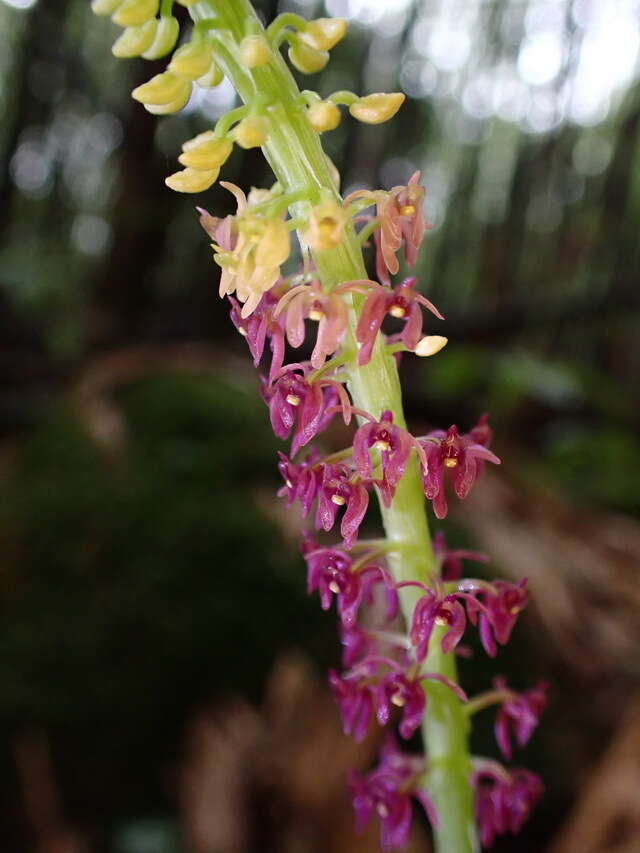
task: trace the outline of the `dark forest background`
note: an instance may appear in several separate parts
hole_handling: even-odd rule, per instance
[[[276,502],[275,450],[254,372],[217,296],[217,270],[189,199],[164,188],[181,143],[210,125],[235,102],[227,84],[193,100],[183,113],[157,120],[129,99],[129,90],[163,68],[161,63],[115,61],[109,50],[117,28],[91,15],[87,0],[0,0],[0,773],[2,850],[47,853],[303,853],[378,850],[376,830],[356,840],[344,787],[345,769],[372,761],[376,735],[359,748],[342,737],[323,673],[339,656],[333,618],[308,601],[296,541],[297,519]],[[422,288],[445,314],[449,347],[439,357],[403,365],[408,415],[416,430],[456,422],[466,430],[485,409],[491,412],[502,469],[487,475],[444,525],[451,539],[492,554],[492,570],[511,578],[529,577],[534,599],[509,648],[493,663],[480,654],[464,664],[466,685],[480,688],[499,668],[520,688],[544,676],[552,683],[552,707],[521,761],[544,775],[548,795],[521,836],[495,845],[498,852],[635,853],[640,849],[640,440],[640,239],[640,85],[639,81],[640,7],[635,0],[338,0],[289,4],[263,1],[260,7],[268,21],[279,11],[345,15],[352,26],[325,71],[303,82],[321,92],[405,90],[408,99],[397,120],[374,129],[348,120],[324,139],[348,191],[358,186],[393,186],[421,168],[432,224],[417,271]],[[236,150],[223,176],[245,187],[272,183],[260,153]],[[218,214],[230,212],[230,197],[217,186],[196,200]],[[477,753],[495,754],[488,718],[474,735]],[[425,831],[418,824],[413,851],[429,849]]]

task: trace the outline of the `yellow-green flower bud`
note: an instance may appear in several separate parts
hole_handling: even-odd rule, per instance
[[[312,126],[319,133],[335,129],[339,124],[341,120],[341,111],[336,105],[329,101],[318,101],[308,106],[307,115]]]
[[[261,35],[246,36],[241,42],[239,48],[239,53],[240,61],[249,68],[254,68],[263,66],[269,62],[273,55],[271,48],[267,40]]]
[[[288,55],[291,62],[299,71],[308,74],[315,73],[323,69],[329,60],[329,52],[318,50],[298,40],[289,48]]]
[[[118,25],[124,27],[139,26],[157,15],[159,8],[159,0],[125,0],[118,7],[112,17],[113,22]]]
[[[235,140],[238,145],[245,149],[263,146],[267,139],[269,130],[269,122],[265,117],[256,115],[244,118],[235,128]]]
[[[191,42],[182,46],[176,50],[168,67],[169,71],[175,74],[190,80],[194,80],[202,76],[209,70],[212,60],[212,53],[211,49],[207,44]]]
[[[255,262],[257,266],[270,268],[280,266],[289,257],[290,249],[289,231],[282,219],[272,219],[267,222],[256,249]]]
[[[155,115],[163,115],[172,114],[178,112],[185,107],[189,100],[192,90],[192,85],[189,81],[185,81],[186,87],[179,97],[172,101],[165,104],[144,104],[145,109],[149,112]]]
[[[140,26],[126,28],[113,45],[112,50],[113,55],[119,58],[130,58],[142,55],[152,44],[155,37],[158,24],[157,19],[153,18]]]
[[[225,138],[210,138],[208,133],[201,134],[183,145],[183,152],[178,159],[183,166],[202,171],[212,170],[221,167],[230,155],[233,147],[231,141]]]
[[[162,105],[179,100],[187,93],[187,97],[191,90],[191,85],[189,81],[169,72],[165,72],[155,76],[145,83],[135,88],[132,92],[132,98],[146,105]]]
[[[196,193],[204,191],[213,185],[218,177],[219,169],[207,171],[201,171],[189,168],[187,168],[169,176],[165,179],[165,183],[168,187],[177,192],[188,193]]]
[[[437,336],[426,336],[421,339],[416,346],[414,351],[416,355],[423,357],[432,356],[444,348],[448,342],[447,337]]]
[[[375,93],[357,99],[349,108],[351,115],[360,121],[370,124],[378,124],[386,121],[394,116],[397,112],[405,99],[405,95],[401,93]]]
[[[224,80],[224,74],[215,61],[212,61],[210,66],[207,72],[196,80],[197,85],[202,88],[211,88],[219,85]]]
[[[341,18],[319,18],[308,23],[304,31],[300,33],[300,38],[311,47],[321,51],[327,51],[331,49],[343,38],[346,33],[348,25],[346,20]]]
[[[93,13],[100,16],[112,15],[122,3],[124,0],[92,0],[91,7]]]
[[[142,54],[143,58],[150,60],[158,59],[167,55],[174,47],[178,38],[179,32],[179,24],[176,18],[169,16],[160,18],[157,24],[156,35],[150,47]]]
[[[309,215],[308,223],[302,230],[302,236],[309,246],[316,250],[324,250],[336,248],[342,240],[347,219],[347,215],[344,209],[334,200],[329,200],[312,208]]]

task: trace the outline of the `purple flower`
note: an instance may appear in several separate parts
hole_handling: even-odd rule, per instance
[[[353,456],[355,467],[362,478],[371,479],[373,475],[373,466],[369,451],[373,448],[380,452],[381,463],[384,487],[381,491],[385,499],[385,503],[389,505],[396,487],[404,472],[414,441],[407,431],[394,425],[392,411],[383,411],[379,422],[374,421],[364,424],[356,431],[353,442]]]
[[[410,638],[415,650],[417,660],[423,661],[428,652],[430,638],[435,626],[448,626],[441,640],[441,648],[444,653],[449,653],[456,647],[462,638],[466,625],[466,618],[464,609],[454,594],[448,595],[443,595],[425,587],[425,593],[415,606],[410,634]]]
[[[440,319],[444,319],[435,306],[423,296],[414,290],[416,278],[409,278],[393,289],[374,287],[365,300],[356,330],[356,338],[359,344],[358,363],[363,366],[370,361],[372,350],[378,333],[384,320],[387,315],[404,320],[405,324],[400,339],[407,349],[413,350],[422,336],[422,305]]]
[[[291,506],[296,499],[300,501],[305,519],[306,518],[316,497],[322,481],[322,467],[320,463],[320,455],[316,448],[311,448],[305,460],[299,463],[294,463],[283,453],[279,451],[278,469],[284,481],[284,485],[278,492],[278,496],[287,496],[288,505]]]
[[[480,833],[480,839],[483,846],[491,846],[497,836],[508,833],[517,834],[525,823],[544,790],[540,778],[535,774],[525,769],[516,768],[509,771],[494,762],[482,762],[471,778],[475,789],[476,799],[476,816]]]
[[[318,500],[315,523],[317,529],[331,530],[335,523],[338,510],[342,507],[346,507],[340,526],[340,531],[345,543],[345,548],[350,548],[357,535],[361,523],[368,507],[369,498],[367,487],[354,475],[346,464],[329,464],[323,466],[322,481],[318,494]]]
[[[384,850],[401,849],[408,843],[412,817],[412,797],[420,803],[432,824],[437,825],[437,816],[431,800],[425,792],[416,787],[424,771],[424,761],[422,757],[401,752],[391,736],[386,740],[381,752],[379,766],[362,777],[351,772],[350,783],[358,831],[362,831],[375,813],[380,819],[381,845]]]
[[[511,742],[511,735],[515,737],[518,746],[522,747],[527,743],[538,724],[540,716],[546,707],[548,683],[543,681],[531,689],[518,693],[508,690],[506,680],[498,677],[494,679],[494,686],[498,691],[506,690],[509,696],[502,704],[497,716],[494,730],[497,742],[506,759],[510,760],[512,755]]]
[[[269,408],[272,427],[277,437],[285,440],[296,425],[291,450],[292,455],[311,440],[325,425],[324,412],[335,401],[335,393],[332,387],[323,388],[319,383],[309,383],[306,379],[307,369],[300,365],[291,365],[281,370],[276,378],[268,382],[263,379],[262,395]]]
[[[345,735],[352,735],[357,742],[361,742],[366,735],[373,711],[373,690],[367,679],[362,677],[362,672],[356,672],[341,676],[333,670],[329,670],[329,682],[339,707],[343,722],[343,728]]]
[[[309,595],[315,590],[319,592],[322,609],[329,610],[335,594],[337,603],[337,607],[342,623],[347,626],[353,626],[360,605],[371,585],[381,580],[383,573],[381,568],[375,564],[363,565],[355,571],[352,570],[353,561],[343,549],[335,547],[322,547],[310,537],[306,537],[303,543],[303,553],[308,566],[307,585]]]
[[[441,519],[445,517],[448,510],[445,492],[445,471],[450,472],[455,493],[461,500],[466,497],[482,469],[482,463],[489,461],[495,464],[500,464],[499,458],[484,446],[472,438],[473,429],[469,434],[460,435],[456,426],[452,425],[446,432],[440,430],[434,431],[419,440],[424,450],[426,458],[426,468],[423,468],[423,486],[426,497],[432,501],[434,512],[437,518]],[[483,431],[481,435],[486,438],[488,427],[484,422],[481,426]]]
[[[269,381],[273,379],[282,368],[285,354],[285,332],[284,325],[281,319],[275,316],[275,307],[278,301],[277,297],[272,290],[264,293],[252,314],[245,318],[241,317],[241,306],[234,297],[229,295],[228,298],[232,306],[230,313],[231,320],[240,334],[245,337],[256,367],[257,367],[262,357],[266,340],[269,339],[272,356],[269,374]]]
[[[444,581],[456,581],[461,577],[463,568],[462,563],[462,559],[469,559],[484,563],[488,562],[488,557],[482,553],[460,549],[453,550],[449,549],[443,532],[439,531],[434,535],[432,545],[434,554],[439,563],[441,576]]]
[[[509,641],[512,630],[520,613],[528,603],[527,579],[523,579],[517,584],[499,580],[480,585],[473,581],[459,583],[458,587],[466,602],[467,616],[473,625],[478,624],[481,642],[487,653],[493,658],[497,652],[497,644],[504,645]]]
[[[383,726],[387,724],[391,716],[392,705],[402,709],[402,716],[399,726],[400,735],[407,740],[420,727],[426,708],[426,696],[419,680],[412,678],[404,672],[394,669],[383,677],[379,683],[375,696],[377,721]]]

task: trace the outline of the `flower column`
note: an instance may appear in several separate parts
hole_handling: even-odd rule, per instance
[[[269,134],[262,149],[284,191],[314,204],[331,197],[339,201],[317,133],[311,127],[299,89],[279,53],[273,51],[265,63],[251,69],[239,61],[240,44],[251,31],[259,44],[263,29],[249,0],[207,0],[190,6],[191,16],[202,26],[214,49],[216,58],[246,104],[253,105],[258,98],[269,106]],[[429,711],[422,728],[428,756],[426,786],[435,803],[439,821],[434,831],[438,853],[470,853],[478,850],[470,781],[472,772],[467,743],[468,722],[459,698],[441,682],[428,682]],[[386,534],[393,548],[387,557],[395,582],[416,581],[427,585],[435,579],[436,565],[431,547],[417,457],[412,453],[391,505],[381,507]],[[405,428],[398,374],[394,358],[378,338],[368,364],[358,367],[355,331],[363,296],[352,294],[351,331],[347,365],[349,390],[355,406],[378,416],[382,411],[391,411],[395,425]],[[350,223],[339,246],[314,252],[314,261],[324,289],[330,290],[345,282],[367,278],[360,247]],[[455,654],[443,654],[440,644],[442,630],[435,630],[424,670],[456,681]],[[418,587],[408,586],[400,590],[401,604],[408,626],[421,592]],[[305,212],[299,202],[290,206],[293,218]],[[205,21],[216,22],[209,30]]]

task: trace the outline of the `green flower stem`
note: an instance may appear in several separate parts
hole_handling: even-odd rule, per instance
[[[237,45],[250,27],[253,31],[258,20],[249,0],[205,0],[189,9],[195,21],[210,18],[213,11],[224,29],[208,32],[220,65],[235,87],[244,103],[250,105],[256,97],[268,98],[271,127],[264,153],[285,193],[305,189],[307,201],[290,206],[293,218],[304,217],[309,205],[331,196],[340,201],[317,133],[311,128],[300,100],[300,90],[279,52],[262,68],[249,69],[238,62]],[[427,686],[429,705],[423,732],[429,758],[429,771],[425,782],[439,813],[439,826],[433,830],[438,853],[475,853],[478,849],[470,784],[471,766],[467,743],[468,724],[461,703],[448,688],[435,682]],[[381,507],[385,531],[395,548],[389,555],[390,566],[396,581],[417,580],[427,584],[437,571],[431,546],[417,457],[413,454],[390,508]],[[383,410],[392,410],[396,425],[406,427],[402,405],[401,390],[395,361],[379,340],[368,365],[359,368],[356,362],[355,328],[357,312],[363,301],[362,295],[352,294],[350,354],[348,387],[356,406],[378,417]],[[346,281],[368,278],[355,230],[349,226],[340,247],[315,253],[314,260],[323,285],[330,289]],[[441,654],[438,631],[424,668],[456,681],[455,656]],[[402,609],[409,625],[420,591],[413,586],[400,590]]]

